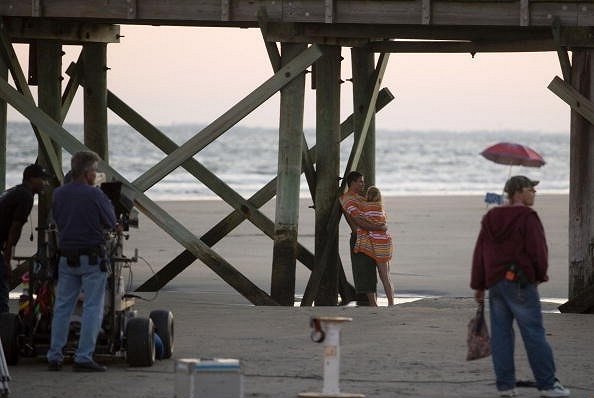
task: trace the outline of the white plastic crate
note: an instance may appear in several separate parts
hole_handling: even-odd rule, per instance
[[[175,363],[175,398],[243,398],[243,382],[239,360],[235,359],[222,358],[196,359],[178,359]]]

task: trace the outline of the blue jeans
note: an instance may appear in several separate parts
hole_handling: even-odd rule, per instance
[[[10,289],[9,286],[9,282],[6,278],[5,271],[4,259],[1,251],[0,254],[0,313],[9,312],[9,293]]]
[[[83,309],[79,342],[75,354],[74,361],[79,363],[92,361],[98,334],[102,325],[105,292],[107,273],[100,270],[100,265],[89,265],[89,256],[80,256],[80,266],[76,267],[68,266],[66,257],[61,257],[59,264],[59,275],[52,323],[50,348],[47,354],[48,361],[62,361],[64,356],[62,350],[67,342],[71,316],[81,289],[84,293]]]
[[[527,355],[538,389],[551,389],[555,381],[555,367],[553,355],[551,348],[546,340],[539,295],[536,284],[530,284],[521,288],[519,283],[508,281],[504,279],[493,286],[489,290],[489,303],[490,307],[492,359],[496,376],[497,390],[507,390],[515,387],[514,340],[513,320],[516,319],[523,340]]]

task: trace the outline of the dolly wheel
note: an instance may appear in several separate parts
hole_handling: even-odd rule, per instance
[[[130,366],[152,366],[155,361],[155,354],[154,327],[153,321],[149,318],[132,318],[127,322],[126,329],[126,335],[127,351],[126,358]]]
[[[19,351],[18,336],[20,332],[20,320],[17,314],[10,313],[2,313],[0,316],[0,337],[7,365],[17,365],[19,358]]]
[[[165,310],[153,310],[149,316],[152,320],[155,326],[155,330],[161,339],[164,347],[163,352],[163,358],[170,358],[172,355],[174,344],[174,324],[173,315],[171,311]]]

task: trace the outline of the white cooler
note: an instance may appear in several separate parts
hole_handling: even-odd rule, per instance
[[[239,360],[235,359],[220,358],[198,359],[193,358],[191,359],[178,359],[175,363],[175,398],[243,398],[243,381],[241,373]]]

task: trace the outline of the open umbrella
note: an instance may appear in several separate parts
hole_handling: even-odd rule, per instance
[[[501,142],[487,148],[480,153],[485,158],[498,164],[509,165],[508,180],[511,176],[512,166],[539,167],[543,166],[546,163],[540,154],[525,145],[515,143]],[[501,204],[503,201],[503,191],[501,195],[494,193],[487,193],[485,199],[486,205],[494,203]]]
[[[481,155],[487,159],[499,164],[510,165],[510,166],[517,165],[529,167],[539,167],[544,166],[545,162],[541,155],[527,146],[515,143],[502,142],[487,148],[481,152]]]

